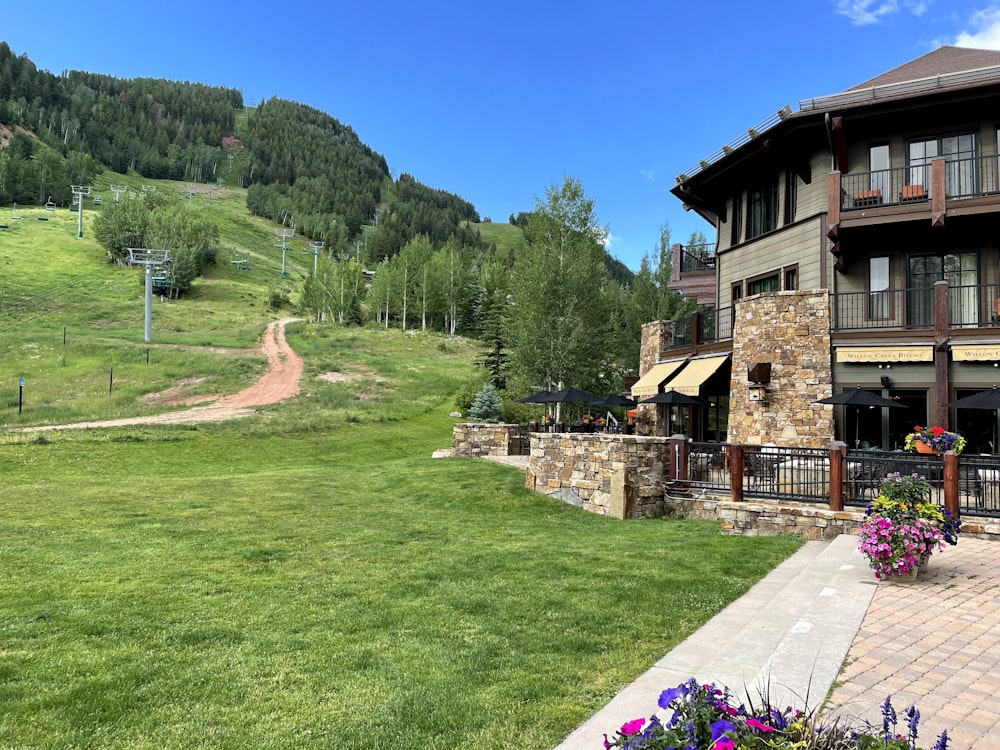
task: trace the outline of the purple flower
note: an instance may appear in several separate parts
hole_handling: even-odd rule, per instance
[[[735,726],[730,722],[724,719],[720,719],[711,725],[711,730],[712,742],[715,743],[719,741],[726,732],[731,732],[735,731]]]
[[[658,702],[658,704],[661,708],[666,709],[676,700],[687,695],[687,691],[685,683],[673,688],[668,688],[661,692]]]

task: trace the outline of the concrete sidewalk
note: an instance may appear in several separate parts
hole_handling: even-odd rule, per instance
[[[625,722],[638,717],[647,717],[658,711],[657,702],[660,692],[692,678],[727,686],[738,696],[768,694],[773,705],[819,705],[835,679],[878,585],[856,547],[858,538],[844,535],[831,542],[809,542],[749,590],[618,694],[607,706],[569,735],[557,750],[599,750],[605,732],[610,735]]]
[[[605,732],[611,735],[626,721],[656,713],[659,692],[691,678],[727,686],[738,696],[768,694],[773,705],[817,708],[838,681],[824,715],[867,720],[881,727],[880,707],[889,693],[900,717],[912,703],[921,711],[920,745],[930,748],[943,728],[952,736],[951,750],[1000,748],[1000,603],[997,598],[1000,575],[1000,544],[967,538],[932,557],[930,571],[913,584],[877,583],[856,547],[857,537],[843,535],[830,543],[810,542],[653,666],[562,742],[555,750],[599,750]],[[905,732],[905,719],[900,718],[899,729]]]

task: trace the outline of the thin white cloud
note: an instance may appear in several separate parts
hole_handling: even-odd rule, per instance
[[[650,181],[655,181],[655,173],[654,169],[650,168],[651,169],[640,169],[639,174],[644,178]]]
[[[855,26],[861,26],[877,24],[889,16],[900,13],[901,7],[913,15],[919,17],[925,13],[933,0],[879,0],[835,0],[836,12],[847,17]]]
[[[1000,50],[1000,6],[994,5],[978,11],[969,19],[968,24],[974,31],[968,31],[964,30],[957,35],[954,44],[960,47],[965,47]]]
[[[855,26],[861,26],[879,23],[885,17],[896,13],[900,10],[898,0],[836,0],[836,11],[840,14],[846,16]]]
[[[603,237],[601,239],[603,246],[607,249],[611,248],[612,245],[620,240],[620,238],[614,236],[610,231],[605,229],[603,233]]]

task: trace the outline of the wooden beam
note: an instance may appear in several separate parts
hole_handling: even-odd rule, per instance
[[[827,236],[836,242],[839,236],[839,226],[841,219],[841,195],[842,191],[841,182],[841,172],[835,171],[830,173],[828,181],[828,212],[827,221],[828,225]]]
[[[843,117],[837,116],[831,118],[831,129],[833,138],[834,152],[837,168],[842,173],[849,173],[849,165],[848,160],[845,127]]]
[[[931,161],[931,211],[932,227],[943,227],[945,222],[946,202],[946,185],[945,158],[938,158]]]

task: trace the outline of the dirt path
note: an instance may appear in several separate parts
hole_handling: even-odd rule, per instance
[[[298,319],[288,318],[270,323],[263,335],[261,350],[268,360],[268,369],[255,384],[235,394],[221,398],[213,404],[168,413],[119,419],[56,425],[48,425],[25,428],[19,432],[39,432],[57,430],[98,428],[150,424],[178,424],[223,421],[252,415],[255,407],[277,403],[297,395],[300,389],[299,382],[303,369],[302,359],[293,352],[287,343],[285,335],[285,325]]]

